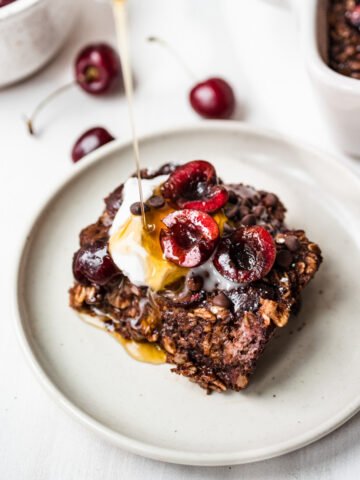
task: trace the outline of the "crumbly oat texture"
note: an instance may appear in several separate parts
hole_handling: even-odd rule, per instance
[[[348,16],[359,3],[357,0],[329,0],[328,15],[328,46],[329,66],[339,73],[356,79],[360,79],[360,29],[350,23]]]
[[[186,284],[182,290],[168,290],[154,294],[145,287],[140,288],[134,285],[123,275],[102,286],[75,282],[70,291],[70,304],[75,310],[102,317],[108,331],[120,333],[124,338],[148,342],[155,342],[165,350],[168,362],[174,365],[173,372],[185,376],[208,391],[222,392],[229,389],[238,391],[246,387],[258,360],[276,329],[287,324],[290,316],[298,307],[302,290],[314,276],[321,262],[321,251],[315,243],[310,242],[302,230],[288,230],[284,224],[285,207],[275,195],[243,185],[225,185],[232,193],[232,200],[237,206],[237,210],[231,212],[233,224],[240,226],[246,217],[255,216],[257,224],[265,226],[272,233],[277,249],[277,261],[268,275],[262,280],[227,291],[226,295],[217,289],[210,292],[200,290],[196,303],[190,301]],[[105,199],[105,210],[96,223],[85,228],[80,235],[80,245],[85,246],[108,238],[108,230],[122,201],[122,185]],[[155,174],[150,174],[146,171],[142,171],[143,179],[170,172],[173,167],[166,165]]]

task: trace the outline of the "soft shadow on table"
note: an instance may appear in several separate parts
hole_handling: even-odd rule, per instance
[[[237,101],[235,109],[233,114],[231,118],[231,120],[242,121],[246,120],[246,119],[248,115],[248,107],[244,100],[240,100],[242,101]]]

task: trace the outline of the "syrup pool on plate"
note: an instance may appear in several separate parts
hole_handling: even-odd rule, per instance
[[[147,342],[138,342],[133,340],[125,339],[123,336],[116,332],[108,332],[123,346],[125,351],[134,359],[140,362],[154,364],[156,365],[166,363],[166,354],[158,345]],[[87,314],[79,314],[80,318],[86,323],[94,327],[104,331],[107,331],[105,327],[106,323],[109,319],[102,316],[97,317]]]

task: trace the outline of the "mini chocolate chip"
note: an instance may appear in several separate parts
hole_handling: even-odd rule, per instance
[[[249,214],[250,213],[250,209],[247,207],[243,205],[242,204],[239,208],[239,210],[241,217],[243,217]]]
[[[289,268],[293,260],[293,257],[289,250],[281,250],[277,253],[276,262],[280,267],[287,269],[288,268]]]
[[[158,195],[153,195],[148,199],[147,204],[151,207],[156,209],[158,208],[162,208],[165,204],[165,200],[162,196]]]
[[[137,216],[141,215],[141,202],[135,202],[130,206],[130,210],[133,215]],[[145,204],[144,203],[144,208],[145,212],[149,211],[149,206]]]
[[[229,298],[223,293],[222,292],[213,297],[212,299],[212,303],[217,306],[225,308],[229,308],[231,306],[231,302]]]
[[[225,208],[225,215],[229,218],[233,218],[239,213],[239,209],[238,205],[234,205]]]
[[[224,233],[232,233],[235,229],[235,227],[234,227],[228,223],[226,223],[228,222],[224,223],[223,227]]]
[[[229,190],[228,193],[228,202],[234,204],[236,204],[238,202],[238,198],[236,194],[233,190]]]
[[[255,225],[257,221],[256,215],[250,214],[242,218],[241,223],[246,226],[248,226]]]
[[[257,194],[256,190],[252,187],[244,185],[243,186],[242,184],[237,186],[237,191],[241,198],[245,200],[249,199],[253,199],[256,195]]]
[[[263,199],[263,203],[268,207],[274,207],[278,202],[278,200],[275,194],[269,193]]]
[[[196,275],[189,277],[187,280],[187,285],[190,291],[195,292],[197,292],[201,290],[203,286],[203,279],[201,276]]]
[[[265,210],[264,206],[260,205],[256,206],[253,210],[253,214],[257,216],[258,217],[259,217],[263,214]]]
[[[285,244],[290,251],[292,252],[296,252],[300,247],[300,242],[296,236],[289,236],[285,238]]]

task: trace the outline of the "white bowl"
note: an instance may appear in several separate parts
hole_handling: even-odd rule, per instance
[[[328,44],[326,10],[327,10],[328,0],[271,0],[271,3],[288,5],[298,17],[302,49],[308,70],[317,92],[324,115],[331,129],[335,140],[346,153],[356,156],[360,156],[360,136],[359,132],[360,118],[360,81],[340,74],[330,68],[327,64],[327,48]]]
[[[72,27],[79,11],[81,4],[81,0],[16,0],[16,1],[0,9],[0,88],[11,84],[25,78],[39,69],[57,52],[64,42]]]

